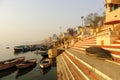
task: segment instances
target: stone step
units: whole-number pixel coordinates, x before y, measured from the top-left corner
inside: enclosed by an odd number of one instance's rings
[[[120,42],[120,40],[116,40],[116,42]]]
[[[57,80],[75,80],[67,65],[67,64],[62,57],[62,55],[61,55],[57,57],[57,70],[58,76],[57,74],[58,78]]]
[[[120,62],[120,52],[116,51],[112,51],[110,50],[111,53],[115,62]],[[80,52],[85,54],[86,53],[85,48],[82,48],[74,47],[70,49],[76,50]]]
[[[70,61],[74,61],[72,62],[77,65],[77,66],[82,72],[83,70],[83,74],[84,72],[87,76],[89,78],[93,80],[99,80],[97,76],[91,71],[92,70],[88,68],[74,57],[70,55],[66,52],[66,55],[72,60]]]
[[[120,44],[120,42],[116,41],[115,40],[114,44]]]
[[[103,72],[102,69],[102,65],[101,64],[103,64],[103,62],[107,63],[105,61],[92,58],[91,58],[88,56],[83,54],[79,54],[82,53],[74,50],[70,51],[72,50],[67,50],[67,54],[66,52],[67,57],[69,54],[70,56],[69,56],[72,61],[79,67],[82,67],[80,69],[84,71],[84,73],[88,74],[90,78],[90,80],[113,80],[111,79],[106,75],[103,73],[101,72]],[[86,73],[90,70],[91,73],[89,74],[90,73]],[[99,62],[96,61],[100,61],[100,63],[99,65],[99,63]],[[98,67],[99,66],[99,69],[97,69]],[[73,57],[70,57],[71,55]],[[93,65],[94,64],[96,65]],[[107,72],[106,73],[107,75]]]
[[[84,79],[79,72],[72,61],[68,60],[68,59],[63,53],[63,56],[61,56],[65,59],[64,60],[67,64],[69,68],[75,79],[76,80],[83,80]],[[71,80],[72,80],[72,79],[71,78]]]

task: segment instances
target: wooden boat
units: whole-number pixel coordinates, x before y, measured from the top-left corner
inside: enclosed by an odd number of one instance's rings
[[[16,66],[18,69],[22,69],[27,68],[35,64],[36,63],[36,59],[31,59],[26,61],[25,61],[19,64],[16,64]]]
[[[24,50],[24,46],[15,46],[14,49],[15,54],[16,52],[20,52]]]
[[[16,79],[32,71],[36,66],[36,64],[33,65],[27,68],[21,69],[20,68],[17,72]]]
[[[0,70],[4,70],[12,67],[19,63],[23,62],[25,58],[26,57],[17,57],[19,58],[15,58],[3,61],[0,62]]]
[[[37,50],[33,53],[38,54],[43,54],[47,53],[47,50]]]
[[[40,67],[41,68],[47,68],[51,66],[50,59],[46,58],[42,60],[40,60],[40,65],[39,63]]]
[[[48,58],[48,53],[41,53],[41,56],[44,58]]]
[[[6,49],[10,49],[11,48],[7,46]]]
[[[17,52],[25,52],[29,50],[29,47],[26,45],[19,45],[21,46],[16,46],[15,45],[14,50],[15,54]]]

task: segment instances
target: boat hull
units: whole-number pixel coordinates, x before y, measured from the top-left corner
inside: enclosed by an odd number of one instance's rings
[[[0,62],[0,70],[4,70],[15,66],[15,65],[24,61],[25,57],[18,57],[20,58],[16,58],[7,60]]]
[[[39,66],[40,64],[40,68],[47,68],[51,66],[50,59],[46,58],[47,59],[43,59],[42,62],[41,60]]]
[[[19,64],[16,64],[16,66],[18,69],[22,69],[30,67],[35,64],[36,64],[36,59],[31,59],[26,61],[25,61]]]

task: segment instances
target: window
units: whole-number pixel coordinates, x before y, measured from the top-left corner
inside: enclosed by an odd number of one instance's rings
[[[114,4],[112,7],[112,11],[116,10],[119,6],[118,4]]]
[[[110,10],[111,11],[113,11],[120,7],[120,4],[111,4],[113,3],[109,4]]]

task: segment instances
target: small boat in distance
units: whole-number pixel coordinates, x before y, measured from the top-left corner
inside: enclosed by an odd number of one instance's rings
[[[17,57],[19,58],[15,58],[3,61],[0,62],[0,70],[4,70],[15,66],[15,65],[24,61],[25,57]]]
[[[22,69],[30,67],[35,64],[36,64],[36,59],[30,59],[28,60],[27,60],[19,64],[16,64],[16,66],[18,69]]]
[[[51,66],[50,59],[46,58],[42,60],[40,60],[40,65],[39,63],[40,67],[41,68],[47,68]]]
[[[26,45],[19,45],[21,46],[16,46],[15,45],[14,50],[15,54],[17,52],[25,52],[29,50],[29,47]]]
[[[7,46],[6,49],[10,49],[11,48]]]
[[[43,54],[47,53],[47,50],[42,50],[44,51],[40,50],[37,50],[33,53],[38,54]]]
[[[48,53],[41,53],[41,56],[44,58],[48,58]]]

